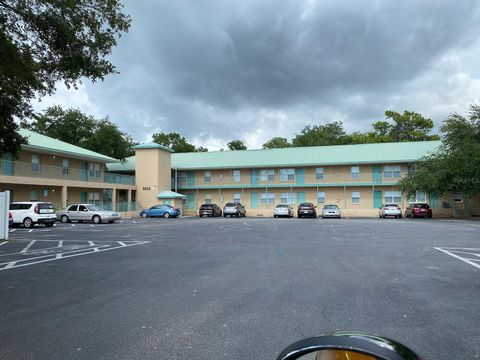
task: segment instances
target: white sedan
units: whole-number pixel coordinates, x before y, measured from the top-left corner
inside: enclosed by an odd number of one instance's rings
[[[400,207],[396,204],[383,204],[381,208],[380,207],[379,216],[381,218],[385,218],[389,216],[397,218],[402,218],[402,212]]]
[[[86,221],[91,221],[96,224],[103,223],[112,223],[116,221],[121,219],[120,215],[117,212],[104,210],[93,204],[73,204],[66,209],[55,212],[57,217],[62,223],[65,223],[73,221],[77,221],[81,222]]]

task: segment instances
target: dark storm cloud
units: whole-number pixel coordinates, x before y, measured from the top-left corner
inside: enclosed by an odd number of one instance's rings
[[[111,58],[122,74],[107,79],[103,85],[86,86],[91,99],[124,128],[140,139],[155,130],[178,131],[190,138],[241,138],[257,126],[269,127],[270,116],[261,118],[265,112],[283,111],[293,123],[292,129],[299,129],[312,117],[324,113],[324,122],[338,115],[349,124],[383,114],[389,102],[388,97],[402,92],[406,84],[430,70],[443,54],[470,46],[477,38],[479,27],[478,5],[473,1],[382,1],[378,0],[296,1],[275,0],[269,1],[187,1],[129,0],[125,10],[133,16],[132,30],[120,41]]]

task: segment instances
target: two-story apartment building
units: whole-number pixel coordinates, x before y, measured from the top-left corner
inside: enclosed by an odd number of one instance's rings
[[[173,191],[184,196],[182,203],[184,213],[195,214],[202,203],[216,203],[221,206],[230,201],[242,202],[247,207],[247,214],[255,216],[271,216],[275,204],[289,204],[295,207],[302,202],[311,202],[321,207],[325,204],[337,204],[345,216],[376,216],[381,204],[394,202],[405,208],[410,201],[428,202],[432,207],[436,216],[451,216],[455,211],[465,208],[461,192],[444,197],[419,191],[410,199],[398,189],[397,182],[410,171],[414,171],[412,164],[439,146],[439,141],[423,142],[368,144],[237,151],[222,151],[202,153],[185,153],[173,154],[155,144],[145,144],[136,149],[136,156],[127,159],[125,163],[107,164],[110,172],[136,175],[139,202],[144,207],[163,201],[171,203],[179,200],[156,198],[154,194],[167,187],[145,179],[146,174],[161,172],[164,178],[170,168],[172,180],[171,187]],[[159,165],[159,169],[139,163],[138,158],[144,159],[146,151],[162,153],[164,158],[170,158],[168,166]],[[472,208],[475,213],[476,207],[478,202],[474,202]],[[143,196],[144,191],[150,191],[149,195]]]
[[[394,202],[405,208],[410,201],[428,202],[434,210],[434,216],[451,216],[464,211],[465,203],[461,191],[445,196],[418,191],[413,198],[409,198],[399,190],[397,182],[410,171],[414,171],[412,164],[439,146],[437,141],[421,142],[370,144],[236,151],[221,151],[201,153],[174,153],[169,149],[154,143],[142,144],[134,147],[136,154],[123,162],[64,142],[22,129],[21,134],[28,138],[28,144],[23,144],[18,160],[7,154],[0,160],[0,190],[10,190],[14,201],[36,200],[53,202],[56,207],[62,207],[75,202],[87,202],[122,211],[134,211],[161,203],[167,203],[182,207],[184,214],[197,214],[202,203],[216,203],[221,206],[230,201],[242,202],[246,207],[248,216],[271,216],[276,204],[289,204],[294,207],[303,202],[312,202],[320,208],[326,204],[337,204],[345,216],[376,216],[382,203]],[[471,215],[480,215],[480,199],[472,199],[467,206]]]
[[[68,204],[76,202],[92,203],[122,211],[133,210],[136,191],[135,180],[133,176],[113,174],[105,171],[105,164],[119,161],[95,152],[42,135],[22,128],[19,133],[28,139],[28,144],[22,145],[18,158],[14,158],[11,154],[5,154],[0,161],[0,191],[9,190],[11,194],[11,201],[50,201],[57,207],[64,207]]]

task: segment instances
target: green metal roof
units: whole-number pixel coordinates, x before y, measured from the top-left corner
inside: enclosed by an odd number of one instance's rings
[[[176,192],[170,191],[163,191],[158,194],[157,193],[157,198],[160,199],[170,199],[181,198],[185,198],[186,196],[182,194]]]
[[[93,160],[101,162],[119,162],[119,160],[100,154],[96,152],[79,147],[35,132],[25,129],[19,129],[19,134],[28,139],[28,144],[22,144],[22,149],[32,151],[49,152],[47,153],[59,154],[70,157],[76,158]]]
[[[350,145],[323,146],[260,150],[228,151],[181,153],[172,154],[171,163],[172,169],[185,170],[235,168],[264,168],[269,167],[331,165],[379,163],[398,163],[415,161],[436,150],[441,142],[437,141],[423,141],[421,142],[406,142]],[[129,157],[125,164],[107,164],[109,171],[135,171],[135,157]]]
[[[121,173],[134,172],[135,170],[135,156],[131,156],[131,157],[126,158],[124,162],[112,163],[108,163],[106,164],[108,171]]]
[[[172,153],[174,152],[173,150],[169,148],[153,142],[148,142],[150,143],[147,143],[136,145],[131,148],[136,149],[161,149]]]
[[[234,168],[297,166],[331,165],[373,163],[394,163],[416,161],[428,153],[433,151],[440,145],[440,141],[426,141],[422,142],[408,142],[328,146],[304,147],[261,150],[227,151],[187,153],[172,154],[172,168],[182,170]]]

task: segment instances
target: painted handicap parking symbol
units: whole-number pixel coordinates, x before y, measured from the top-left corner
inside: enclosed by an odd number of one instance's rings
[[[111,250],[119,249],[148,243],[149,241],[76,241],[39,240],[23,241],[24,240],[10,243],[5,242],[1,243],[3,252],[0,255],[0,271],[37,264],[45,262],[63,259]]]
[[[480,248],[470,248],[448,247],[435,247],[435,249],[464,262],[475,267],[480,269]]]

